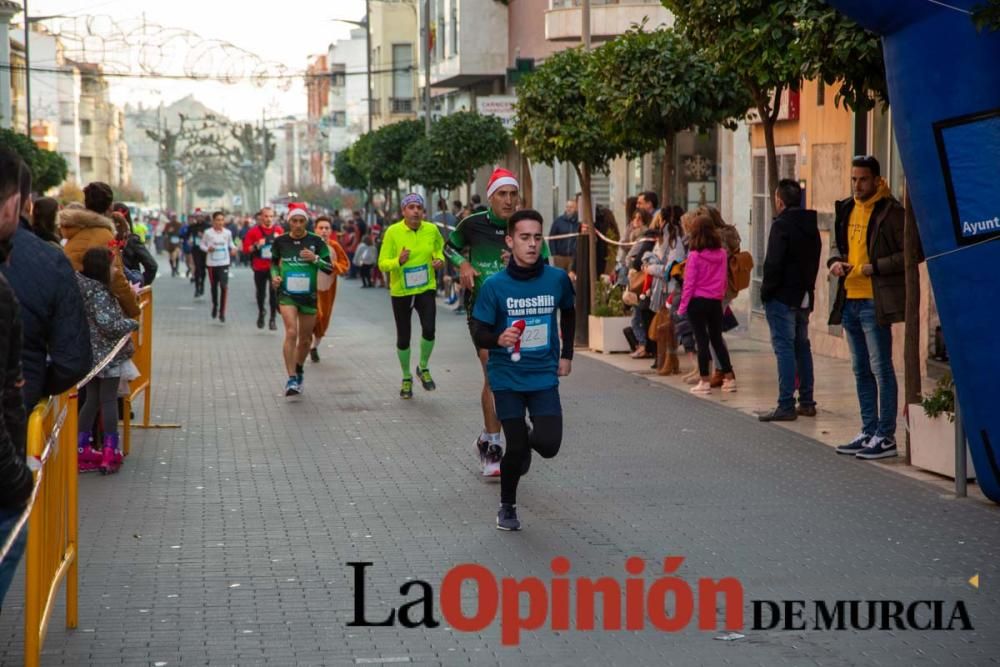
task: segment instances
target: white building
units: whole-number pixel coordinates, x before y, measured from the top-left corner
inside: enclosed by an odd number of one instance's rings
[[[331,76],[329,111],[329,142],[330,154],[334,155],[349,146],[368,130],[367,85],[366,30],[362,28],[352,29],[349,39],[333,42],[328,49],[328,60]]]

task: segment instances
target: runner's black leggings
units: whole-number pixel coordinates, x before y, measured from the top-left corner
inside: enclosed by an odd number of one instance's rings
[[[221,312],[225,312],[226,296],[228,288],[229,266],[208,267],[208,275],[210,284],[212,304],[215,306],[219,305],[219,287],[222,291]]]
[[[533,450],[546,459],[555,457],[560,449],[562,438],[563,416],[539,416],[531,418],[532,428],[529,441],[528,425],[523,417],[501,421],[506,441],[506,448],[501,463],[501,502],[515,504],[517,488],[521,476],[527,472],[530,459],[526,460]]]
[[[206,273],[206,264],[207,254],[198,248],[193,248],[191,253],[194,263],[194,279],[196,291],[200,293],[204,293],[204,285]]]
[[[265,294],[265,289],[269,295],[270,315],[273,319],[277,312],[277,300],[276,291],[271,282],[270,270],[260,271],[254,270],[254,280],[256,293],[256,297],[259,313],[264,314]]]
[[[416,309],[421,325],[423,339],[430,341],[435,340],[436,311],[435,290],[429,290],[415,295],[399,297],[393,295],[391,299],[397,334],[397,349],[405,350],[410,348],[411,334],[411,312]]]

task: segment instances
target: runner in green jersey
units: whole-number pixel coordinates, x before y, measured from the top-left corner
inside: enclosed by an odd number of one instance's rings
[[[518,182],[513,172],[498,168],[493,173],[487,186],[487,198],[490,205],[488,210],[465,217],[450,234],[445,255],[459,269],[461,285],[465,288],[466,312],[470,320],[479,290],[486,279],[505,268],[510,255],[506,245],[507,221],[518,208],[520,203]],[[497,417],[494,400],[486,373],[488,351],[475,346],[483,370],[484,382],[481,399],[484,422],[484,429],[477,439],[476,446],[485,477],[500,477],[500,462],[503,456],[500,421]],[[548,248],[543,245],[541,257],[548,258]]]
[[[388,277],[397,336],[396,348],[403,375],[400,397],[404,399],[412,398],[412,376],[410,372],[410,348],[412,311],[416,310],[421,324],[420,358],[416,373],[424,389],[430,391],[437,388],[428,369],[428,362],[434,346],[436,313],[436,270],[444,266],[443,239],[435,224],[423,219],[426,211],[423,196],[412,192],[402,199],[403,220],[388,227],[385,232],[377,266]]]
[[[288,233],[275,238],[272,247],[271,272],[272,282],[278,293],[278,302],[285,329],[285,338],[283,348],[284,359],[289,378],[286,384],[286,396],[299,395],[303,388],[303,365],[310,349],[317,310],[317,274],[319,270],[330,275],[333,271],[328,245],[319,236],[305,231],[308,220],[304,204],[294,203],[289,205],[287,219]]]

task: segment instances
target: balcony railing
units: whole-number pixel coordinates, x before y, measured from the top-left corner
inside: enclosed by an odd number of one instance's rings
[[[393,114],[406,114],[413,113],[414,109],[414,98],[390,98],[390,112]]]

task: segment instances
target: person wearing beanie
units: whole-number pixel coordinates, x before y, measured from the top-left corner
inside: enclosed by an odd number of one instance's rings
[[[465,308],[471,331],[471,317],[478,294],[485,280],[505,268],[509,254],[505,241],[508,220],[518,210],[520,202],[518,180],[510,170],[496,168],[490,178],[487,187],[488,208],[474,213],[463,219],[449,236],[445,254],[449,261],[458,268],[461,283],[465,290]],[[484,477],[497,477],[501,474],[500,465],[503,455],[501,424],[498,418],[486,370],[488,351],[480,348],[473,335],[473,342],[483,371],[484,381],[481,397],[484,427],[476,442],[476,450],[481,463]],[[541,258],[547,261],[549,248],[543,242]]]
[[[378,267],[388,278],[397,336],[396,349],[403,375],[400,398],[411,399],[413,380],[410,371],[411,324],[412,312],[416,310],[421,324],[420,359],[415,371],[424,389],[430,391],[437,389],[427,366],[434,346],[436,318],[436,271],[444,266],[444,241],[435,224],[423,219],[426,212],[423,196],[411,192],[402,199],[403,219],[386,229],[378,259]]]

